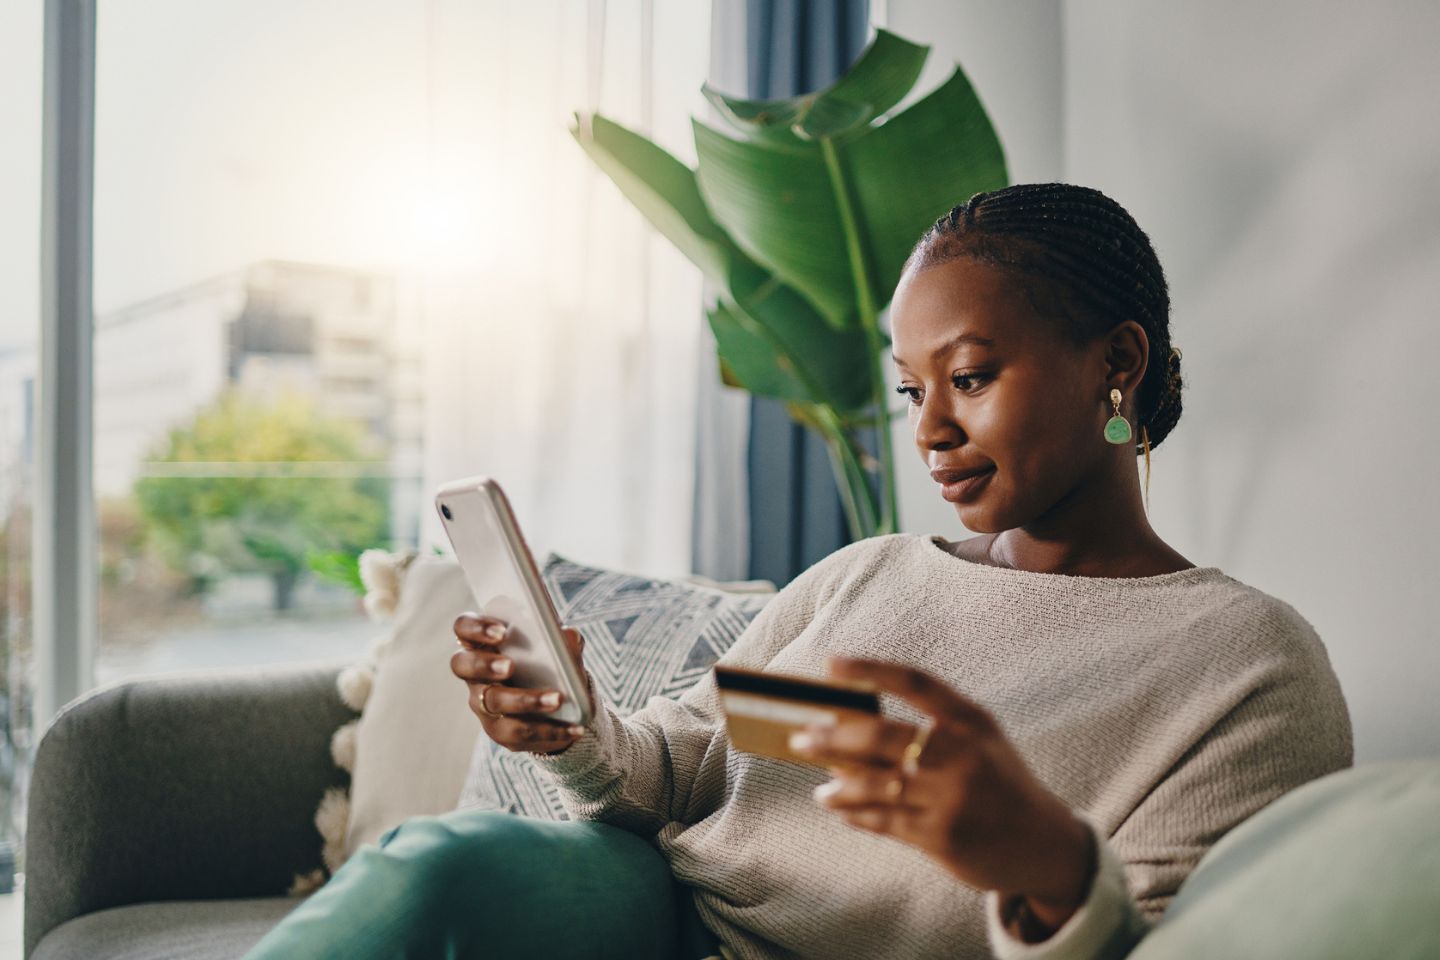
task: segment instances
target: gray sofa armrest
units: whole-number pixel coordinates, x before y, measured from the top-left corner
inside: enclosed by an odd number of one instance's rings
[[[329,743],[336,728],[356,716],[339,698],[334,680],[349,661],[319,661],[295,666],[178,674],[124,681],[98,689],[66,705],[46,731],[36,751],[29,793],[24,918],[25,957],[46,933],[67,920],[99,909],[151,901],[284,895],[295,876],[321,866],[321,839],[312,820],[325,789],[349,781],[330,756]]]

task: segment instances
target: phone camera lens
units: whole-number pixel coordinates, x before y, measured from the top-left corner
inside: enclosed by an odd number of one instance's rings
[[[445,519],[450,520],[454,518],[448,505],[442,504],[441,507],[441,512]]]

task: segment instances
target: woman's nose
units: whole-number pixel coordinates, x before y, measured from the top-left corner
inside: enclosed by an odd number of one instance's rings
[[[937,401],[928,400],[921,403],[915,418],[915,443],[923,451],[952,449],[963,441],[963,431],[953,417],[950,411]]]

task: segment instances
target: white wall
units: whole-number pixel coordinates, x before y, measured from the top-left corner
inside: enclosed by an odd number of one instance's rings
[[[1440,506],[1433,492],[1440,470],[1437,434],[1440,279],[1440,124],[1434,101],[1440,79],[1433,39],[1440,34],[1440,6],[1383,0],[1361,5],[1288,0],[1258,5],[1227,1],[1160,8],[1137,0],[1092,0],[1066,5],[1066,177],[1098,187],[1125,204],[1152,235],[1172,284],[1174,332],[1189,380],[1182,423],[1156,456],[1151,506],[1156,525],[1180,551],[1287,600],[1312,622],[1328,646],[1353,712],[1359,760],[1440,753]]]
[[[960,56],[1005,139],[1014,181],[1051,178],[1050,143],[1063,143],[1062,180],[1098,187],[1127,207],[1154,241],[1171,285],[1175,343],[1184,351],[1185,411],[1179,427],[1152,456],[1151,521],[1164,538],[1194,562],[1213,565],[1292,604],[1324,638],[1351,707],[1359,761],[1440,753],[1440,531],[1437,358],[1440,350],[1440,127],[1434,102],[1440,79],[1433,38],[1440,34],[1440,5],[1392,0],[1358,4],[1288,0],[1259,5],[1229,1],[1159,5],[1138,0],[1088,0],[1063,4],[1063,42],[1056,44],[1049,14],[1056,5],[889,0],[888,26]],[[904,427],[899,433],[904,528],[953,534],[958,522],[921,501]],[[1063,110],[1048,100],[1053,66],[1062,64]],[[1044,130],[1060,116],[1062,137]]]

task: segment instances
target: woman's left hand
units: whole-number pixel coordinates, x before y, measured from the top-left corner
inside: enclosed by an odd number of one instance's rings
[[[898,764],[917,732],[915,725],[882,717],[845,717],[835,726],[810,725],[813,747],[797,751],[830,767],[836,778],[816,789],[816,799],[857,827],[894,837],[927,853],[973,888],[999,891],[1003,897],[1024,895],[1039,920],[1056,929],[1085,901],[1094,867],[1089,830],[1064,803],[1035,777],[988,711],[921,669],[884,661],[833,656],[828,663],[832,677],[873,682],[880,689],[898,695],[933,719],[914,774],[905,777]],[[904,787],[897,798],[888,785],[902,775]]]

